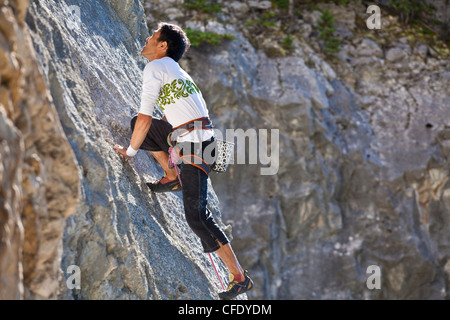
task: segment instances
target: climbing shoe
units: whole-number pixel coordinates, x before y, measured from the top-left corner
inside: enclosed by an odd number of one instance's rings
[[[219,292],[219,297],[223,300],[230,300],[234,298],[240,294],[242,294],[252,289],[253,285],[253,281],[251,279],[248,275],[248,271],[246,269],[244,272],[244,276],[245,278],[243,282],[238,282],[234,281],[234,277],[233,274],[229,274],[229,279],[230,279],[227,290],[220,293]]]
[[[161,193],[166,192],[177,191],[181,190],[181,186],[179,181],[178,179],[172,180],[168,180],[168,178],[166,177],[162,177],[158,182],[154,183],[146,183],[150,190],[156,193]]]

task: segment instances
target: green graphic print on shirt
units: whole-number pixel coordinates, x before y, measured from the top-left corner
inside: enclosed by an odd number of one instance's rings
[[[175,103],[175,99],[179,99],[182,97],[187,98],[190,94],[199,93],[200,91],[196,85],[190,80],[186,80],[178,79],[179,80],[174,80],[170,83],[164,84],[160,91],[158,100],[156,101],[163,111],[164,110],[164,106],[170,104]]]

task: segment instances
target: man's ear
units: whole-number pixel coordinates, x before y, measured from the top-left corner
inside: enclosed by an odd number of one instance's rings
[[[158,46],[161,47],[159,48],[163,50],[167,50],[167,48],[168,46],[166,41],[161,41],[163,42],[160,42]]]

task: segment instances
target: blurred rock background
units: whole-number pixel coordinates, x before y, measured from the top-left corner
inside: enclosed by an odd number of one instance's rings
[[[243,264],[252,271],[257,284],[249,298],[284,299],[377,299],[448,298],[449,264],[449,171],[450,95],[449,50],[441,29],[450,9],[445,1],[434,1],[427,17],[416,12],[426,6],[422,1],[410,1],[409,23],[403,22],[404,13],[381,3],[381,29],[368,29],[366,23],[371,14],[365,13],[369,4],[357,1],[145,1],[146,15],[150,29],[160,20],[174,22],[186,27],[198,46],[192,48],[183,65],[192,75],[205,96],[213,118],[221,129],[280,129],[279,172],[271,177],[260,175],[261,165],[232,165],[226,175],[212,175],[211,179],[219,198],[225,223],[233,225],[234,245]],[[379,265],[382,275],[381,290],[368,290],[366,285],[368,265]]]
[[[441,299],[449,298],[450,262],[450,193],[449,170],[450,132],[450,77],[448,39],[448,1],[408,1],[410,10],[399,8],[400,1],[381,2],[381,29],[367,29],[369,3],[358,1],[242,1],[174,0],[2,1],[0,15],[1,122],[0,251],[0,298],[51,299],[216,299],[220,286],[209,260],[184,221],[181,194],[150,195],[144,182],[158,179],[163,174],[149,155],[141,151],[133,161],[124,161],[112,150],[113,143],[129,144],[129,120],[138,109],[144,60],[139,54],[141,46],[158,21],[176,22],[186,29],[193,45],[181,63],[202,91],[217,129],[279,129],[279,171],[273,175],[261,175],[261,165],[231,164],[226,174],[212,174],[209,192],[210,210],[231,235],[240,262],[253,276],[256,286],[247,296],[251,299]],[[381,267],[381,290],[369,290],[366,285],[368,265]],[[81,267],[81,289],[69,289],[67,281],[71,264]],[[226,279],[225,267],[215,258],[222,279]]]

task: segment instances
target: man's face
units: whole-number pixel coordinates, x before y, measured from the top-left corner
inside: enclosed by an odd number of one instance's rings
[[[153,32],[152,36],[148,37],[144,46],[141,51],[141,54],[149,60],[152,61],[161,57],[161,54],[165,54],[165,51],[162,45],[163,43],[158,41],[159,35],[161,31],[157,30]]]

